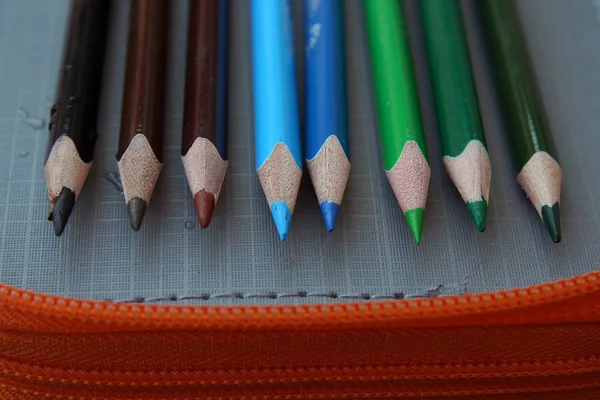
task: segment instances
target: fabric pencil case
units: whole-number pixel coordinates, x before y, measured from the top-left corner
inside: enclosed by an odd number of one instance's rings
[[[283,244],[277,235],[254,168],[248,0],[231,0],[229,159],[227,177],[210,228],[200,230],[181,163],[180,144],[187,0],[172,0],[164,166],[142,229],[132,234],[114,171],[125,57],[128,2],[114,1],[94,166],[63,236],[56,239],[47,220],[48,202],[43,173],[47,118],[69,2],[23,0],[0,2],[0,352],[0,398],[9,400],[174,399],[221,399],[424,398],[437,399],[600,399],[600,272],[596,272],[600,258],[600,196],[597,128],[600,79],[600,27],[591,1],[525,0],[516,1],[565,175],[562,202],[563,242],[555,245],[549,239],[539,218],[517,185],[484,59],[473,52],[478,95],[492,164],[492,189],[486,233],[477,233],[442,164],[419,30],[416,1],[405,0],[432,172],[421,246],[415,245],[380,164],[361,1],[345,0],[351,173],[335,230],[327,233],[309,181],[302,183],[289,236]],[[467,23],[471,48],[482,48],[476,25]],[[293,9],[297,21],[301,2],[295,1]],[[473,2],[464,7],[469,21]]]

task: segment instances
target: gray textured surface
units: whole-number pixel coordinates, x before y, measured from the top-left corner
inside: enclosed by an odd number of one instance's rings
[[[213,296],[209,303],[333,301],[323,297],[294,297],[237,299],[219,298],[218,294],[236,293],[240,296],[305,292],[318,294],[423,295],[442,284],[439,294],[495,290],[538,283],[584,273],[597,268],[600,257],[600,235],[598,133],[600,110],[600,26],[591,3],[583,0],[520,0],[519,6],[565,174],[562,202],[564,239],[560,245],[552,245],[534,211],[516,184],[485,63],[476,56],[477,78],[493,169],[493,185],[487,233],[478,234],[471,224],[465,208],[443,170],[418,34],[413,0],[408,3],[422,93],[422,103],[433,171],[422,246],[416,247],[381,170],[359,0],[347,0],[348,74],[349,78],[352,173],[336,231],[326,234],[309,182],[304,178],[289,241],[280,243],[253,168],[251,81],[249,57],[248,5],[245,0],[233,0],[232,29],[230,127],[230,166],[227,181],[210,230],[199,230],[179,157],[179,137],[181,125],[186,1],[175,0],[169,61],[170,71],[166,132],[165,167],[141,232],[131,232],[121,195],[105,177],[116,170],[114,156],[117,142],[124,65],[127,1],[116,1],[101,114],[100,136],[94,168],[63,237],[55,238],[46,219],[48,208],[42,169],[48,134],[37,119],[46,119],[53,98],[68,4],[66,0],[0,0],[0,282],[37,291],[97,299],[161,298],[171,296]],[[468,24],[473,47],[480,48],[476,26]]]

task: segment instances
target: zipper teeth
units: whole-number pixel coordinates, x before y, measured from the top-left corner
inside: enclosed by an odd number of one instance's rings
[[[413,387],[403,383],[398,391],[391,391],[389,387],[379,387],[375,385],[362,388],[351,388],[342,386],[313,388],[306,387],[293,389],[284,394],[279,393],[279,390],[269,390],[269,387],[252,387],[249,391],[244,388],[235,389],[223,388],[214,391],[221,393],[220,397],[209,394],[195,397],[191,399],[216,400],[268,400],[313,399],[368,398],[391,397],[395,398],[441,396],[472,396],[470,395],[537,393],[580,390],[585,389],[596,389],[600,388],[597,377],[589,377],[579,381],[565,382],[539,383],[533,387],[520,384],[510,385],[506,380],[497,384],[508,383],[501,388],[493,385],[483,385],[479,387],[472,385],[456,385],[453,390],[435,390],[436,386],[432,386],[428,391],[420,387]],[[55,387],[50,390],[41,391],[39,387],[24,386],[22,383],[8,384],[0,381],[0,395],[6,390],[11,394],[19,393],[36,396],[43,398],[67,400],[86,400],[99,399],[96,391],[80,393],[75,396],[71,390],[62,391]],[[174,392],[150,393],[142,397],[131,397],[130,388],[124,388],[123,392],[111,394],[111,398],[133,400],[163,400],[178,397]],[[185,398],[190,399],[189,394],[185,394]]]
[[[438,380],[523,377],[536,377],[580,374],[600,371],[600,360],[596,357],[574,359],[542,360],[528,362],[463,364],[459,363],[440,364],[388,365],[383,366],[287,368],[224,370],[190,371],[121,371],[75,370],[34,366],[10,361],[0,363],[5,364],[0,371],[6,377],[38,382],[79,385],[147,387],[193,385],[215,385],[219,384],[234,385],[272,383],[325,382],[336,381]],[[444,372],[459,369],[465,372]],[[323,372],[330,375],[324,377]],[[497,370],[489,372],[490,368]]]
[[[560,301],[598,291],[600,286],[600,272],[593,272],[586,275],[530,287],[497,292],[401,301],[391,301],[356,303],[314,304],[266,306],[174,306],[119,304],[66,298],[30,292],[11,287],[0,285],[0,306],[40,315],[73,320],[86,324],[108,325],[117,323],[122,328],[138,326],[171,329],[193,326],[197,329],[234,328],[255,328],[303,326],[309,328],[365,323],[373,324],[379,322],[385,323],[391,316],[421,319],[436,317],[464,316],[468,314],[507,310]]]

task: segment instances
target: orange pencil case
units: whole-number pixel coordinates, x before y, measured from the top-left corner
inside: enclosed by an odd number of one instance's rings
[[[418,300],[283,306],[153,306],[85,301],[37,294],[5,286],[0,287],[0,362],[2,366],[0,390],[3,399],[252,399],[365,398],[387,397],[412,398],[427,396],[431,398],[574,399],[596,399],[600,393],[600,273],[596,273],[528,288],[491,293]]]
[[[309,183],[302,186],[288,242],[279,243],[253,167],[248,0],[231,0],[230,156],[227,180],[210,230],[195,229],[195,214],[179,158],[185,23],[172,24],[165,166],[141,231],[131,233],[121,195],[114,187],[114,158],[126,44],[127,2],[115,0],[97,145],[93,169],[63,237],[55,239],[46,219],[48,207],[42,168],[47,137],[41,115],[46,115],[59,57],[68,2],[0,1],[0,282],[0,400],[94,400],[404,398],[496,400],[600,399],[600,272],[594,272],[600,259],[600,196],[597,129],[600,112],[600,29],[591,2],[554,0],[521,0],[517,2],[565,175],[562,203],[564,242],[553,246],[534,210],[517,187],[499,115],[495,110],[484,62],[474,56],[478,90],[493,170],[492,189],[487,233],[475,233],[461,200],[448,180],[439,156],[439,145],[426,96],[421,105],[433,170],[422,246],[415,246],[379,163],[360,0],[345,0],[352,173],[334,233],[326,233]],[[406,1],[418,75],[428,85],[419,66],[419,34],[414,34],[415,1]],[[186,1],[173,0],[174,21],[185,21]],[[468,33],[472,45],[478,49],[476,29],[470,23]]]

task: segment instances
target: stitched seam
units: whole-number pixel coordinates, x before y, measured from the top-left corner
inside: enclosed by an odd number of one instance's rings
[[[193,300],[198,300],[207,301],[217,299],[232,299],[236,300],[251,299],[265,299],[274,300],[286,298],[319,298],[340,299],[363,300],[398,300],[424,298],[433,298],[445,295],[453,287],[440,285],[438,287],[430,289],[420,294],[406,294],[401,291],[385,294],[380,294],[362,293],[358,294],[331,292],[310,292],[302,291],[286,293],[267,292],[263,293],[244,293],[240,292],[222,293],[204,293],[196,295],[183,296],[177,295],[171,295],[159,297],[136,297],[128,299],[105,299],[105,301],[109,301],[117,303],[143,303],[166,302],[175,302]]]

